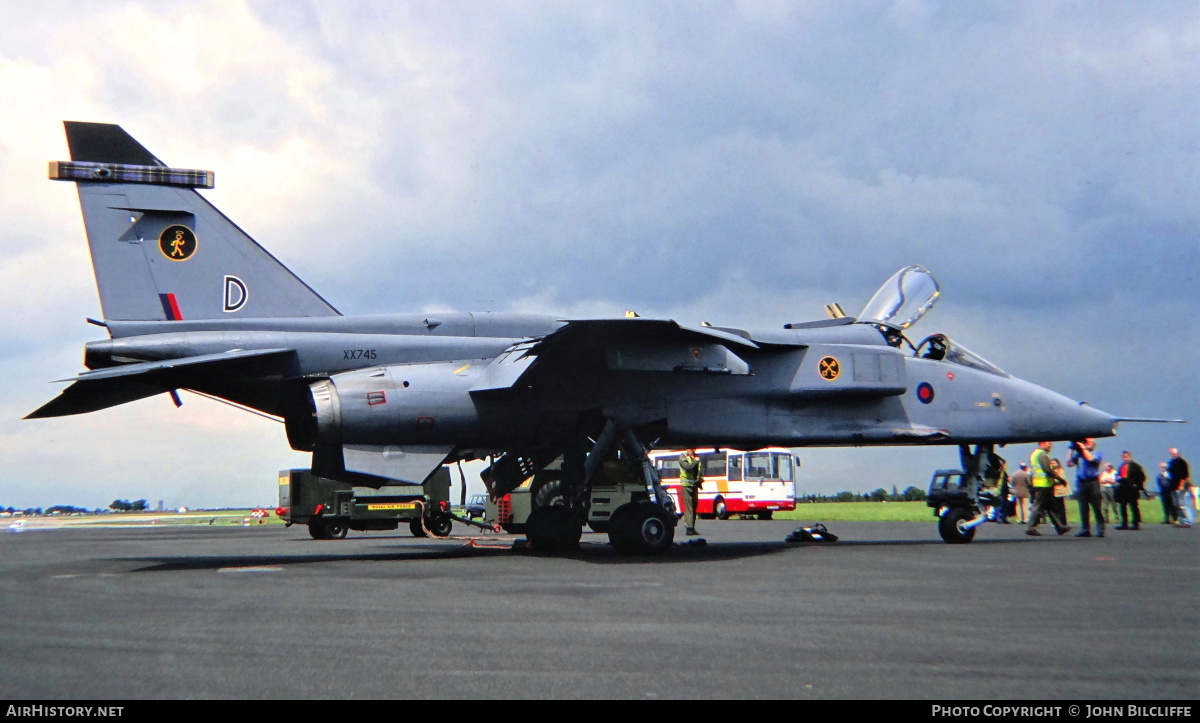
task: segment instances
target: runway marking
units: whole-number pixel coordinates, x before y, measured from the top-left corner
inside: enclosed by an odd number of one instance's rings
[[[282,567],[261,566],[248,566],[244,567],[232,567],[220,568],[216,571],[219,573],[241,573],[280,572],[284,571]]]
[[[1115,561],[1115,558],[1109,557],[1097,557],[1096,560],[1099,561]]]

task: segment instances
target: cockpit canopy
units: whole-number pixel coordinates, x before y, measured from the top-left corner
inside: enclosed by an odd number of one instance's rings
[[[930,272],[918,265],[910,265],[901,269],[885,282],[865,306],[857,318],[859,323],[879,324],[901,331],[911,327],[935,304],[940,295],[939,285]]]
[[[933,334],[924,339],[914,353],[914,357],[957,364],[1004,377],[1009,377],[1010,375],[981,357],[962,346],[957,344],[942,334]]]

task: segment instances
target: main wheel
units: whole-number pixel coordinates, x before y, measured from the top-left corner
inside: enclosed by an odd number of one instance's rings
[[[939,519],[939,534],[946,543],[953,544],[965,544],[971,542],[975,534],[975,527],[964,529],[963,524],[975,516],[972,510],[956,506]]]
[[[563,506],[567,504],[565,492],[565,486],[561,480],[559,471],[544,471],[535,476],[530,488],[530,499],[533,508],[559,506]]]
[[[618,553],[645,555],[660,553],[669,548],[673,541],[675,521],[669,513],[659,505],[649,502],[638,502],[624,506],[615,513],[609,532],[611,544]]]
[[[526,534],[532,548],[537,551],[559,552],[578,548],[582,532],[582,525],[576,512],[565,506],[536,507],[530,514],[526,523]]]
[[[730,518],[730,513],[724,499],[718,496],[714,502],[714,513],[717,518],[721,520],[726,520]]]

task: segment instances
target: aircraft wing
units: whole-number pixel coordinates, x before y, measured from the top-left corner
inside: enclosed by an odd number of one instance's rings
[[[475,393],[513,388],[520,380],[528,381],[535,368],[547,366],[547,360],[562,360],[583,355],[603,356],[609,369],[637,371],[687,371],[741,374],[749,373],[749,366],[729,348],[760,348],[753,341],[737,334],[709,327],[688,327],[671,320],[633,318],[568,321],[564,326],[538,340],[525,341],[512,346],[494,360],[471,390]]]
[[[71,379],[57,381],[73,381],[59,396],[28,415],[26,419],[66,416],[91,412],[189,386],[189,381],[206,376],[225,376],[249,373],[261,374],[267,370],[274,369],[281,372],[288,366],[294,353],[292,349],[267,349],[263,350],[241,350],[174,359],[135,363],[85,372]]]

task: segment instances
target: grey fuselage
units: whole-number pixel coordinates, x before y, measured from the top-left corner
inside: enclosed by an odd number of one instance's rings
[[[88,344],[86,362],[92,370],[132,362],[160,361],[252,349],[288,349],[295,353],[252,377],[197,379],[187,387],[288,418],[290,434],[314,414],[313,384],[333,385],[339,395],[337,434],[341,443],[371,445],[453,445],[458,448],[495,449],[538,443],[569,432],[579,414],[596,413],[618,419],[623,426],[650,430],[657,446],[803,446],[1016,443],[1112,436],[1115,417],[1001,372],[983,370],[950,361],[920,358],[889,345],[880,330],[867,323],[826,323],[754,333],[727,329],[750,343],[740,345],[709,343],[644,344],[626,337],[578,338],[539,369],[537,361],[512,386],[482,384],[497,358],[514,345],[541,340],[570,323],[557,317],[494,313],[448,313],[336,317],[153,322],[107,322],[114,339]],[[699,365],[695,359],[712,356],[714,345],[741,364]]]

